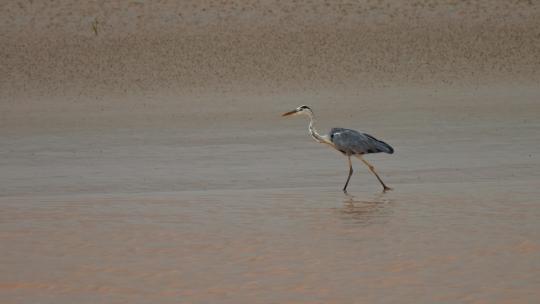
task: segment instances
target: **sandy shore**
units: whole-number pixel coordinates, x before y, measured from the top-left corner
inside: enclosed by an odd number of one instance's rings
[[[539,228],[540,138],[540,9],[534,1],[479,1],[472,3],[448,1],[368,1],[352,2],[225,1],[95,2],[90,3],[13,1],[0,4],[0,248],[0,299],[2,303],[341,303],[530,303],[539,298],[540,248]],[[321,133],[335,126],[363,130],[393,145],[396,154],[368,156],[394,191],[381,195],[377,180],[357,161],[347,197],[340,191],[348,171],[345,157],[312,141],[307,132],[307,121],[301,118],[284,119],[280,114],[302,104],[313,106]]]
[[[474,3],[451,1],[361,1],[354,3],[335,1],[314,1],[307,3],[280,1],[246,2],[220,1],[162,1],[158,4],[142,1],[114,3],[95,1],[86,5],[75,4],[71,1],[57,1],[53,4],[13,1],[3,4],[0,12],[2,44],[0,48],[2,59],[0,86],[3,96],[52,96],[78,99],[81,95],[102,98],[115,94],[122,96],[132,92],[135,96],[150,92],[169,92],[175,95],[198,91],[237,89],[241,91],[260,89],[279,91],[304,89],[308,91],[349,87],[353,88],[403,84],[455,84],[476,85],[497,82],[538,84],[540,78],[538,54],[540,50],[540,9],[538,4],[526,1],[478,1]]]

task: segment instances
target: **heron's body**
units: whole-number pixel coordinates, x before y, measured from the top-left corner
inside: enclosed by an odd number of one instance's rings
[[[393,153],[393,148],[385,142],[379,140],[368,134],[359,132],[355,130],[342,128],[332,128],[329,134],[330,141],[332,142],[337,150],[346,155],[360,155],[372,153],[378,153],[383,152],[391,154]]]
[[[310,119],[309,130],[310,134],[317,142],[327,144],[331,146],[340,152],[347,156],[349,165],[349,174],[343,190],[345,192],[353,172],[351,156],[356,156],[365,163],[383,186],[384,191],[392,189],[387,187],[375,171],[374,167],[361,156],[365,154],[385,152],[384,153],[392,154],[394,150],[390,145],[366,133],[362,133],[355,130],[343,128],[331,128],[329,135],[320,135],[314,127],[314,119],[312,110],[306,106],[301,106],[294,110],[283,114],[283,116],[303,114],[307,115]]]

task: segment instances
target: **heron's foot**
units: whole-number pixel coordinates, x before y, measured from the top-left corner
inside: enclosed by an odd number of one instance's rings
[[[384,192],[386,192],[392,190],[394,189],[387,186],[384,186],[383,191]]]

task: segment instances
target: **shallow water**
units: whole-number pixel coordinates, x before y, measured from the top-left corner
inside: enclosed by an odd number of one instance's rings
[[[350,115],[321,111],[320,132],[327,126],[345,126],[367,131],[393,145],[397,153],[366,156],[393,190],[382,194],[380,185],[360,161],[354,160],[355,171],[349,186],[350,197],[340,192],[348,171],[346,159],[337,152],[311,141],[305,119],[282,120],[276,104],[255,122],[245,117],[259,117],[253,112],[200,121],[197,117],[177,123],[138,125],[130,114],[119,115],[115,122],[133,122],[137,128],[63,129],[56,116],[43,116],[51,121],[51,128],[4,129],[0,137],[2,145],[0,164],[0,299],[2,303],[446,303],[535,303],[540,297],[540,187],[538,103],[536,89],[503,90],[499,89],[441,91],[435,103],[426,92],[404,88],[372,94],[379,103],[356,108],[357,95],[340,95],[344,109],[354,109]],[[299,94],[293,98],[298,104],[312,101],[309,95]],[[249,104],[250,97],[236,102]],[[468,96],[462,103],[458,96]]]
[[[537,207],[540,190],[530,182],[485,182],[472,184],[454,183],[429,183],[400,185],[398,190],[386,193],[358,192],[353,196],[347,196],[332,188],[308,188],[194,191],[115,195],[72,195],[35,198],[1,199],[2,263],[2,297],[4,302],[76,303],[117,302],[146,303],[156,301],[163,303],[371,303],[450,303],[456,301],[470,303],[531,303],[538,299],[540,260],[540,211]]]

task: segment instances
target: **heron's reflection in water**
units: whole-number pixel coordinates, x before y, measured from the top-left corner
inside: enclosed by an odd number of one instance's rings
[[[366,225],[374,223],[379,223],[387,220],[392,212],[392,207],[393,201],[389,198],[385,196],[385,192],[369,198],[363,198],[347,195],[343,202],[343,206],[337,209],[338,213],[342,219],[346,220],[355,224],[359,224]]]

